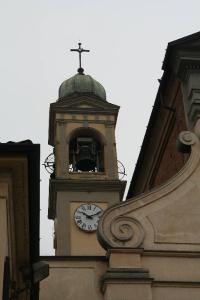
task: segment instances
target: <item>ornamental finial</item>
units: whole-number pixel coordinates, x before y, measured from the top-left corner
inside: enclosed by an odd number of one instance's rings
[[[81,48],[81,44],[79,41],[78,46],[80,46],[76,49],[70,49],[71,51],[75,51],[79,53],[79,64],[78,73],[82,75],[84,74],[84,70],[81,65],[81,56],[82,52],[88,52],[91,50],[88,50]]]

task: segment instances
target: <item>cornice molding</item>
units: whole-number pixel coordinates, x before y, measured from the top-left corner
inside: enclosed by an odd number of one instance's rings
[[[106,120],[88,120],[87,119],[88,123],[93,124],[105,124],[107,128],[108,127],[113,127],[115,126],[115,122],[114,121]],[[56,123],[60,124],[58,125],[63,125],[69,123],[78,123],[82,124],[87,120],[83,120],[77,119],[76,120],[72,119],[67,120],[65,119],[60,119],[56,120]]]
[[[185,81],[185,80],[187,77],[189,72],[193,72],[196,71],[200,72],[200,56],[199,58],[189,57],[179,57],[176,64],[176,73],[178,77],[181,81]]]
[[[57,192],[62,191],[84,191],[91,192],[102,191],[119,192],[120,198],[120,200],[122,200],[125,189],[126,183],[126,181],[114,180],[102,180],[84,179],[80,180],[76,179],[75,180],[71,179],[50,179],[49,184],[49,207],[48,218],[53,220],[56,216],[56,210]]]
[[[196,122],[200,117],[200,62],[200,53],[198,57],[194,57],[192,53],[191,55],[187,57],[183,57],[181,56],[177,58],[176,71],[177,76],[180,80],[182,84],[183,99],[186,113],[188,121],[188,125],[190,129],[194,127]]]
[[[138,283],[136,282],[143,283],[148,283],[150,284],[153,280],[154,279],[149,276],[149,272],[147,269],[143,268],[109,268],[106,273],[102,276],[101,281],[101,289],[102,293],[105,293],[107,284],[118,283]]]
[[[56,123],[56,113],[63,114],[70,114],[72,115],[77,114],[86,115],[91,114],[96,116],[101,115],[113,115],[114,119],[113,124],[116,125],[119,109],[120,107],[106,101],[103,101],[99,99],[87,96],[76,96],[78,97],[68,98],[63,98],[63,99],[56,102],[50,104],[49,117],[49,144],[53,146],[54,144],[54,139]],[[78,122],[76,121],[78,120],[74,119],[70,122]],[[80,106],[84,104],[86,107]],[[97,124],[98,120],[96,120]]]
[[[200,281],[160,281],[156,280],[152,282],[152,287],[174,287],[178,288],[176,287],[183,288],[200,288]]]

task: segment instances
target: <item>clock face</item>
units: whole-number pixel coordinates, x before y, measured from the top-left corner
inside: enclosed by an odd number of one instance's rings
[[[83,204],[77,208],[74,214],[74,219],[76,224],[80,229],[85,231],[92,232],[96,230],[97,229],[99,220],[101,215],[102,215],[103,211],[101,208],[94,204],[88,204]]]

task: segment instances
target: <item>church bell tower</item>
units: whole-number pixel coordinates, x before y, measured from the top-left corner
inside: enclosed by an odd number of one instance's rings
[[[98,256],[104,255],[104,251],[99,244],[97,240],[96,231],[99,219],[105,209],[120,202],[123,197],[126,182],[119,180],[118,173],[115,134],[115,129],[119,108],[119,106],[109,103],[106,99],[106,93],[104,87],[90,76],[85,74],[81,66],[81,53],[86,50],[81,48],[81,43],[78,49],[71,50],[79,51],[80,66],[76,75],[64,81],[59,88],[59,97],[57,101],[50,104],[49,131],[49,144],[54,148],[54,171],[51,176],[49,186],[49,208],[48,217],[54,220],[55,229],[54,246],[56,255],[63,256]]]

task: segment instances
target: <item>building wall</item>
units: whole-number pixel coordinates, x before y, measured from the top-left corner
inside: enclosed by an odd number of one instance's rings
[[[105,255],[105,251],[99,244],[96,237],[96,232],[87,232],[79,229],[75,223],[74,219],[74,215],[76,208],[85,203],[94,203],[100,207],[104,210],[108,207],[112,205],[116,204],[120,202],[119,193],[115,192],[109,192],[103,191],[99,192],[87,192],[81,191],[76,190],[76,191],[62,191],[57,192],[57,211],[56,215],[57,217],[55,225],[56,243],[56,255],[71,255],[76,256],[80,255],[87,256],[100,255]]]
[[[1,143],[0,146],[0,297],[2,300],[2,291],[4,291],[4,300],[17,298],[18,300],[39,299],[39,286],[36,277],[36,273],[34,268],[39,258],[39,169],[40,149],[39,145],[34,145],[29,140],[22,143]],[[35,272],[27,275],[25,280],[23,273],[23,269],[28,270],[32,266]],[[6,267],[4,273],[4,263],[6,257]],[[27,283],[29,280],[29,288]]]
[[[78,258],[71,257],[65,258],[54,257],[46,261],[49,265],[50,269],[50,273],[49,277],[42,281],[40,285],[40,300],[61,300],[65,299],[70,300],[104,300],[103,296],[101,292],[101,284],[100,277],[105,273],[107,266],[107,262],[105,258],[98,258],[96,259],[91,257],[89,258]],[[41,257],[41,260],[48,259],[48,257],[45,258]]]
[[[200,290],[199,272],[200,266],[200,254],[188,252],[181,253],[174,251],[163,251],[157,252],[149,251],[145,251],[141,254],[131,253],[125,253],[122,255],[111,255],[109,262],[106,258],[100,259],[91,258],[83,259],[72,257],[68,258],[62,257],[53,257],[48,259],[48,257],[41,257],[41,260],[45,260],[50,265],[50,276],[41,282],[40,287],[40,300],[61,300],[65,299],[70,300],[86,300],[90,299],[95,300],[119,300],[123,299],[138,300],[158,300],[162,299],[169,300],[187,300],[190,298],[193,300],[199,300]],[[148,270],[150,279],[145,284],[145,279],[138,279],[125,278],[111,279],[111,283],[103,283],[103,279],[107,270],[116,270],[118,267],[123,272],[129,268],[130,272],[126,274],[130,275],[134,268]]]
[[[187,155],[185,155],[177,150],[177,140],[178,136],[181,131],[186,130],[186,125],[184,109],[183,104],[182,94],[180,86],[178,88],[172,108],[173,108],[174,112],[170,112],[173,114],[170,126],[169,127],[169,131],[166,135],[165,143],[163,143],[160,155],[154,169],[150,183],[149,187],[152,188],[158,186],[163,183],[169,179],[179,171],[184,165],[187,159]],[[161,120],[157,121],[161,123]]]
[[[200,204],[199,200],[200,194],[199,184],[200,168],[200,144],[199,137],[192,133],[186,132],[182,140],[187,144],[189,139],[191,147],[191,154],[188,160],[180,172],[163,185],[157,188],[107,210],[100,220],[98,231],[99,239],[104,247],[108,249],[109,253],[109,267],[104,275],[103,286],[105,300],[122,300],[125,294],[125,300],[158,300],[162,299],[169,300],[187,300],[191,297],[192,300],[197,300],[200,296],[200,275],[199,271],[200,263],[200,235],[199,231],[200,225]]]
[[[5,180],[3,183],[2,178],[0,178],[0,234],[1,238],[0,249],[0,297],[2,300],[3,287],[4,267],[4,261],[6,256],[8,256],[8,232],[7,221],[8,223],[7,216],[7,209],[8,189],[8,184]]]
[[[128,199],[132,197],[148,191],[162,184],[178,172],[184,165],[188,157],[184,154],[179,152],[177,148],[177,141],[179,133],[187,129],[186,120],[184,109],[182,92],[180,82],[172,74],[165,79],[163,84],[159,89],[146,132],[140,154],[132,178],[127,197]]]
[[[3,242],[1,242],[0,251],[1,276],[3,272],[5,256],[8,256],[10,260],[10,281],[16,283],[16,288],[20,289],[24,288],[24,282],[22,276],[21,267],[27,265],[29,258],[29,236],[28,193],[27,170],[27,158],[24,156],[18,156],[15,155],[11,156],[0,156],[0,203],[1,207],[0,211],[1,221],[1,236],[3,236]],[[27,298],[26,292],[22,292],[19,296],[21,300]]]

